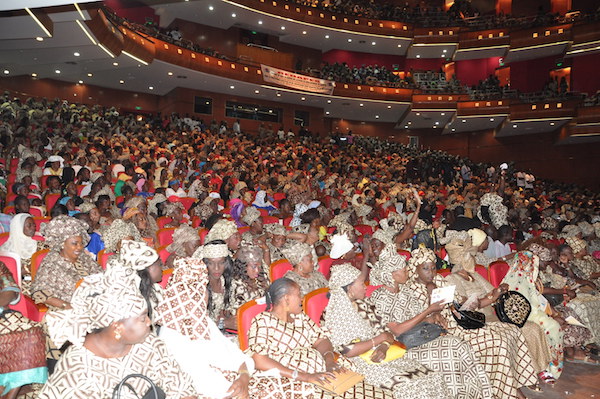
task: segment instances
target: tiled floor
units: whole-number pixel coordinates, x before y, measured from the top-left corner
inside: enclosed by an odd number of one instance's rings
[[[600,366],[596,366],[566,362],[563,374],[554,386],[550,386],[546,384],[542,385],[543,392],[535,392],[528,390],[524,392],[527,398],[536,399],[553,399],[566,398],[571,399],[596,398],[600,399]]]

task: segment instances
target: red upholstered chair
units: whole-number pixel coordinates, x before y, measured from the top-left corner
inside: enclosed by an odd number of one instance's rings
[[[266,304],[263,299],[258,301],[256,299],[246,303],[239,308],[237,312],[237,316],[238,336],[240,349],[243,351],[248,348],[248,334],[252,321],[256,315],[266,310]]]
[[[37,271],[40,265],[45,257],[49,252],[48,248],[42,250],[38,251],[33,254],[31,260],[31,276],[33,280]]]
[[[99,251],[97,255],[97,262],[105,271],[108,260],[111,255],[114,255],[114,253],[106,253],[104,249],[100,251]]]
[[[202,221],[200,217],[196,216],[195,215],[192,219],[192,224],[190,225],[194,228],[199,228]]]
[[[402,250],[400,249],[397,251],[399,255],[401,255],[405,257],[407,261],[411,258],[411,252],[406,250]]]
[[[475,271],[478,273],[488,281],[490,280],[489,273],[488,269],[484,266],[482,265],[476,265],[475,267]]]
[[[15,173],[19,163],[19,158],[12,158],[9,165],[11,173]]]
[[[490,277],[489,281],[494,287],[498,287],[508,272],[510,266],[506,262],[502,261],[496,261],[491,264],[489,270]]]
[[[5,206],[3,210],[3,213],[8,215],[13,214],[15,214],[15,207],[11,205],[7,206]]]
[[[43,217],[43,213],[42,208],[34,206],[31,206],[30,209],[29,213],[34,217]]]
[[[275,224],[279,223],[280,218],[279,220],[277,217],[273,216],[263,216],[263,224]]]
[[[17,196],[18,195],[12,192],[8,192],[6,198],[6,203],[14,202]],[[14,213],[14,208],[13,211]]]
[[[190,197],[182,197],[184,198],[177,197],[176,202],[180,202],[184,207],[186,213],[188,212],[190,208],[197,200],[196,198]]]
[[[283,225],[285,226],[289,226],[293,218],[292,217],[288,217],[283,220]]]
[[[164,216],[157,218],[157,224],[159,228],[160,229],[164,228],[165,225],[169,224],[172,220],[172,218]]]
[[[436,272],[443,277],[445,277],[451,274],[451,269],[441,269]]]
[[[170,255],[171,255],[167,250],[167,246],[169,245],[163,245],[165,246],[161,246],[158,248],[156,250],[162,262],[165,263]]]
[[[318,261],[319,267],[318,269],[328,280],[330,276],[330,271],[332,263],[335,260],[326,255],[325,255],[318,258]]]
[[[306,295],[303,300],[303,310],[316,324],[320,326],[321,316],[328,303],[329,297],[328,299],[329,287],[324,287],[311,292]]]
[[[50,212],[59,199],[60,198],[60,194],[47,194],[45,198],[45,203],[48,214]]]
[[[367,225],[357,225],[353,227],[362,235],[368,234],[371,235],[373,234],[373,229],[371,226]]]
[[[10,234],[9,232],[5,232],[0,234],[0,246],[4,244],[8,239]]]
[[[161,246],[165,246],[171,244],[173,241],[173,235],[176,229],[177,228],[171,227],[173,228],[162,228],[157,231],[157,237],[158,245]]]
[[[34,221],[36,225],[36,231],[40,231],[41,224],[50,222],[51,218],[47,217],[34,217]]]
[[[275,201],[280,201],[286,197],[285,193],[274,193],[273,197]]]
[[[282,259],[274,262],[270,266],[270,281],[272,282],[279,278],[283,277],[287,271],[294,269],[287,259]]]
[[[256,208],[259,210],[260,214],[263,218],[269,216],[269,211],[265,209],[260,209]],[[264,219],[263,222],[264,224]]]
[[[40,186],[40,188],[42,191],[47,188],[47,180],[49,177],[49,175],[43,175],[45,176],[41,176],[39,180]]]
[[[203,245],[205,240],[206,235],[208,234],[209,230],[205,228],[201,228],[203,229],[200,229],[198,233],[199,233],[201,245]]]
[[[9,305],[10,309],[18,311],[28,318],[33,321],[40,322],[44,315],[47,308],[45,305],[36,305],[31,298],[25,295],[21,294],[19,302],[14,305]],[[4,263],[10,271],[18,285],[21,286],[21,260],[18,254],[9,252],[0,251],[0,261]]]
[[[239,233],[242,234],[247,231],[248,231],[250,227],[248,226],[242,226],[244,227],[239,227],[238,230]]]
[[[516,252],[517,250],[517,245],[514,243],[509,243],[509,246],[512,252]]]
[[[45,241],[45,237],[40,234],[37,231],[32,238],[37,241]]]
[[[87,185],[77,185],[77,195],[80,196],[81,196],[81,194],[83,190],[86,186]]]
[[[366,297],[370,297],[373,292],[378,288],[382,286],[380,285],[367,285],[366,290]]]
[[[173,273],[173,269],[166,269],[168,270],[163,270],[162,275],[162,279],[159,283],[159,284],[163,289],[166,288],[167,285]]]

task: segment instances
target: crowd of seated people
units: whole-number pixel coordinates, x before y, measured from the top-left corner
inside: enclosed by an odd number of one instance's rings
[[[570,361],[596,365],[600,332],[600,197],[597,192],[537,179],[531,185],[519,186],[515,167],[496,168],[438,151],[425,150],[375,138],[357,137],[342,142],[339,135],[276,138],[191,125],[175,114],[144,120],[108,108],[41,99],[18,100],[5,93],[0,100],[2,158],[5,241],[0,248],[0,300],[3,367],[0,378],[6,397],[106,397],[128,374],[143,374],[170,398],[335,398],[320,386],[346,369],[365,377],[346,393],[352,398],[523,398],[526,387],[542,388],[558,379]],[[533,309],[521,327],[496,319],[490,307],[510,289],[523,293]],[[456,285],[455,301],[486,316],[486,322],[471,330],[458,322],[447,303],[431,302],[432,289]],[[319,289],[331,292],[321,318],[303,314],[302,299]],[[398,343],[421,328],[439,332],[403,349]],[[267,306],[248,325],[241,316],[246,305],[259,306],[262,297]],[[139,378],[127,382],[139,397],[153,389]],[[227,335],[239,331],[241,350]]]

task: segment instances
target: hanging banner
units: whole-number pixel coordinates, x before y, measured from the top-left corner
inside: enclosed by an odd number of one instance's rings
[[[262,75],[265,82],[276,84],[287,87],[309,92],[332,95],[335,86],[335,82],[299,74],[261,64]]]

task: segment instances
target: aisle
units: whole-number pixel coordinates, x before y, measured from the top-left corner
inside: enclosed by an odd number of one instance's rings
[[[566,363],[564,372],[558,382],[553,386],[546,385],[542,386],[543,392],[534,392],[527,389],[525,393],[528,399],[557,399],[562,398],[577,399],[600,398],[600,366],[595,366],[582,364]]]

